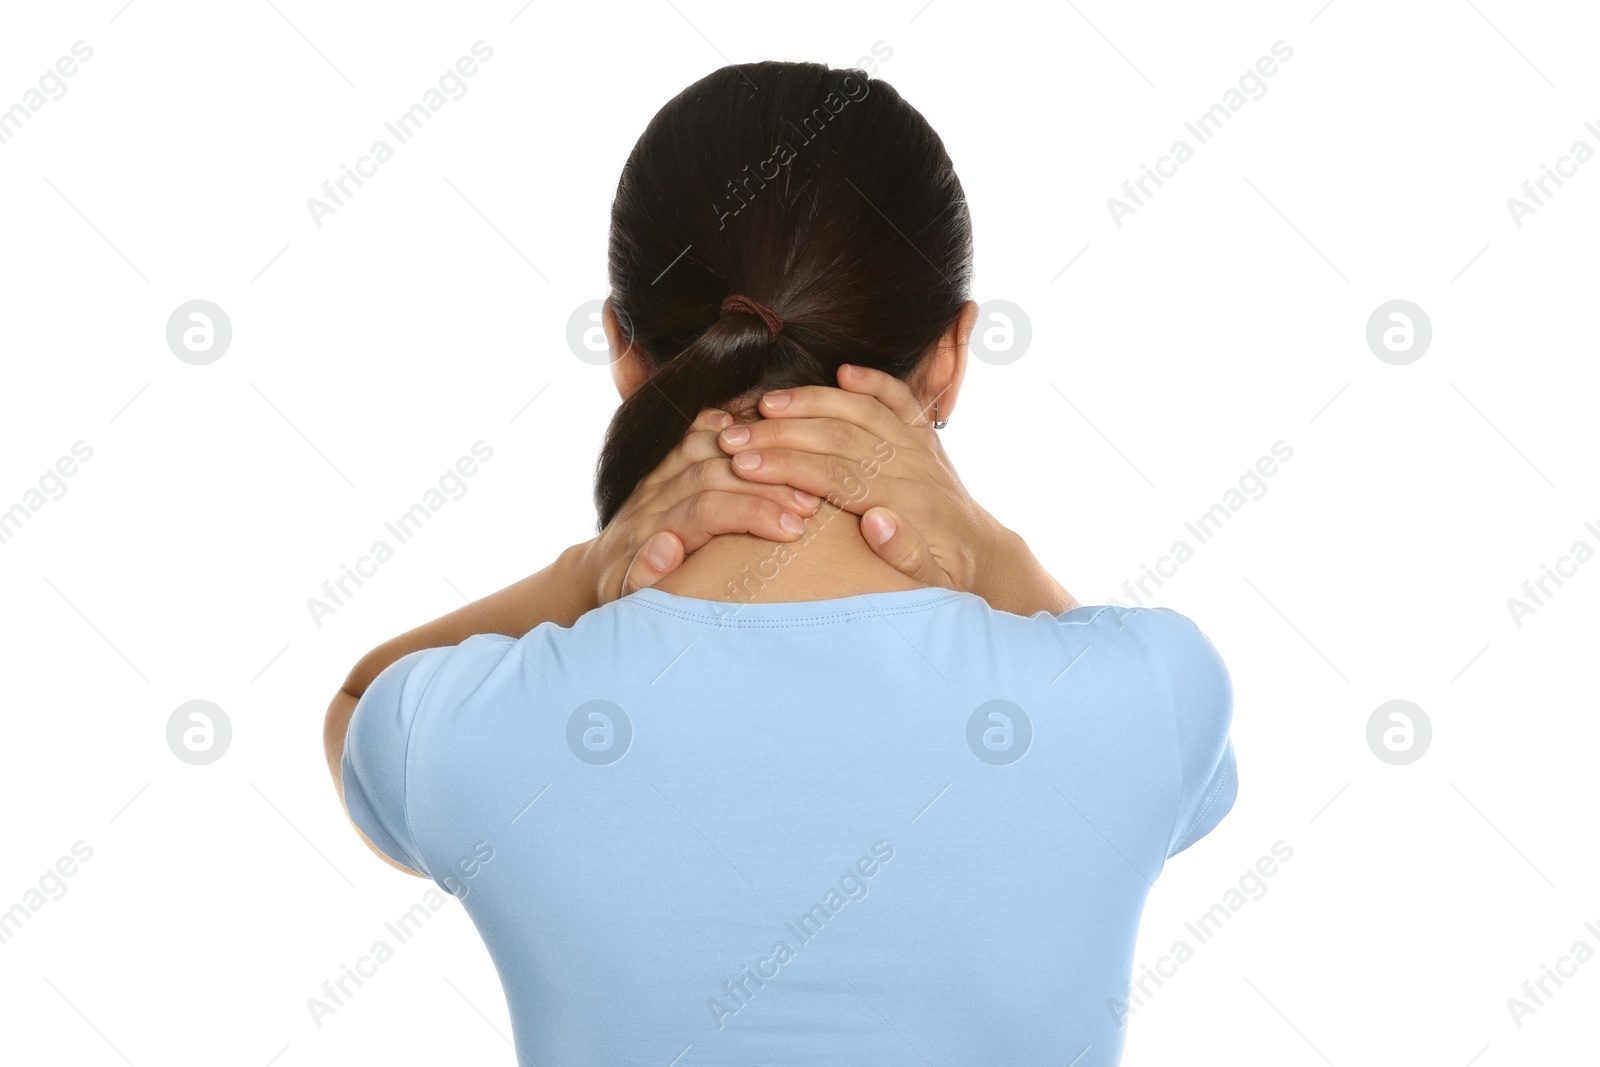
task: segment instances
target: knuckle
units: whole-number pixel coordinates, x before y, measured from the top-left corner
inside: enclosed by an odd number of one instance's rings
[[[689,501],[685,510],[686,518],[691,525],[701,527],[707,525],[714,515],[716,508],[716,500],[709,492],[701,492],[694,495]]]

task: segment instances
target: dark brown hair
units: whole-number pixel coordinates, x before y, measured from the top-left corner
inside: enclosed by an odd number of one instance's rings
[[[625,334],[654,373],[615,413],[599,458],[595,494],[601,527],[677,444],[701,409],[722,405],[752,390],[835,383],[843,362],[873,367],[904,379],[957,318],[967,297],[972,255],[971,225],[961,186],[938,134],[890,85],[863,73],[808,63],[770,62],[722,68],[688,87],[656,113],[623,167],[612,211],[609,259],[612,304]],[[743,295],[775,311],[784,325],[774,338],[762,317],[748,311],[720,312],[729,295]]]

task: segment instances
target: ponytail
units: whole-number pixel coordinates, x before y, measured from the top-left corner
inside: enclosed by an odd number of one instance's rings
[[[608,524],[637,485],[666,458],[682,439],[701,410],[718,405],[759,385],[769,354],[782,340],[772,338],[762,320],[743,314],[721,317],[682,351],[659,366],[655,373],[619,406],[609,426],[597,466],[595,498],[601,528]]]

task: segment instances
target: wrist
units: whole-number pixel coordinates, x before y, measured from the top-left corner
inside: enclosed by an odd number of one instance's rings
[[[984,547],[976,574],[973,592],[997,609],[1026,616],[1042,611],[1056,616],[1077,606],[1076,602],[1039,562],[1021,535],[1000,524],[991,517],[984,538]]]
[[[1016,533],[1003,525],[986,512],[982,512],[973,542],[976,547],[973,557],[971,582],[969,591],[997,606],[996,598],[1003,596],[1007,588],[1013,584],[1019,558],[1027,553],[1026,545]]]
[[[598,537],[572,546],[559,555],[553,566],[563,587],[572,592],[577,615],[581,615],[603,604],[602,596],[603,568],[599,557]]]

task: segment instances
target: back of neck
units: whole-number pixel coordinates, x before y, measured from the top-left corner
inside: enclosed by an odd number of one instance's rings
[[[921,588],[923,583],[910,579],[877,557],[863,539],[858,517],[824,503],[817,515],[806,521],[806,533],[794,542],[781,543],[746,534],[719,535],[691,555],[679,569],[657,583],[656,588],[679,596],[735,603],[763,603],[823,600],[873,593]]]

